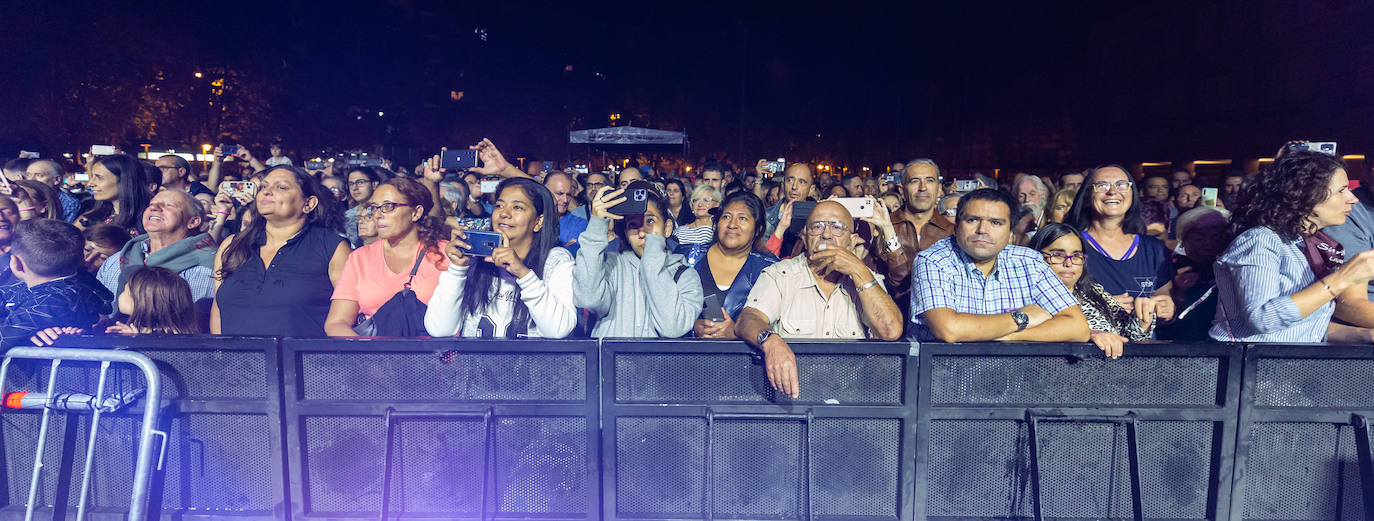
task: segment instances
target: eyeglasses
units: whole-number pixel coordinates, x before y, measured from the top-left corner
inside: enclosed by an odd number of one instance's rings
[[[163,166],[157,166],[158,169],[163,170],[173,169],[174,170],[179,168],[180,167],[169,165],[165,165]]]
[[[702,204],[718,202],[714,199],[706,198],[708,199],[695,199],[690,202],[693,204]]]
[[[366,185],[372,183],[372,180],[363,179],[353,181],[346,183],[351,187],[356,187]]]
[[[1047,263],[1052,264],[1061,264],[1067,266],[1081,265],[1085,263],[1086,255],[1079,253],[1080,254],[1067,255],[1059,252],[1051,253],[1042,253]]]
[[[343,188],[339,187],[329,187],[328,190],[333,193],[337,195],[343,192]]]
[[[387,203],[365,205],[363,208],[363,214],[367,216],[372,216],[375,211],[380,210],[380,213],[389,215],[395,211],[397,207],[407,207],[412,205],[408,203],[386,202]]]
[[[837,234],[847,231],[847,226],[840,222],[836,221],[817,221],[809,223],[805,226],[806,231],[809,235],[816,236],[822,235],[827,229]]]
[[[1103,193],[1114,187],[1119,191],[1126,191],[1131,189],[1133,185],[1133,182],[1121,180],[1114,183],[1104,181],[1100,182],[1096,182],[1091,185],[1092,189],[1096,192]]]

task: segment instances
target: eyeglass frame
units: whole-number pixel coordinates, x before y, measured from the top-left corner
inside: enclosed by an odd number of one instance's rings
[[[834,231],[837,235],[841,235],[849,231],[849,227],[838,221],[831,220],[827,221],[817,221],[809,222],[804,225],[805,232],[810,236],[822,236],[826,230]]]
[[[1106,193],[1113,188],[1123,192],[1131,190],[1135,185],[1134,181],[1124,180],[1119,180],[1114,183],[1106,181],[1099,181],[1089,184],[1092,190],[1096,193]],[[1100,190],[1098,186],[1104,186]]]
[[[410,203],[390,202],[386,202],[384,203],[363,205],[359,215],[372,216],[375,210],[384,215],[390,215],[395,212],[398,207],[410,207],[415,205]],[[387,207],[391,207],[388,211]]]
[[[1058,252],[1040,252],[1044,259],[1048,264],[1055,265],[1071,266],[1078,265],[1080,266],[1086,264],[1086,254],[1081,253],[1070,255]],[[1068,259],[1077,259],[1076,264],[1067,264]],[[1062,260],[1055,262],[1050,259],[1056,257],[1062,257]]]

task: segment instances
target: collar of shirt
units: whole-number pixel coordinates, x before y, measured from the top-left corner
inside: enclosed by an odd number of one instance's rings
[[[288,246],[300,241],[311,227],[312,225],[307,222],[301,229],[283,244],[283,247]],[[265,245],[267,241],[267,234],[265,231],[256,237],[254,244],[257,247],[261,247]]]
[[[1000,272],[999,268],[1006,262],[1010,255],[1009,251],[1009,246],[1004,246],[1002,250],[998,252],[993,269],[985,276],[975,263],[962,249],[958,244],[955,236],[951,236],[945,240],[950,241],[950,246],[953,251],[955,260],[962,266],[965,271],[971,275],[975,274],[990,280],[994,280],[1000,278]]]

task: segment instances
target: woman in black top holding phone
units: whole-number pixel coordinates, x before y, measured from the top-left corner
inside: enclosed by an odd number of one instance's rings
[[[715,239],[714,243],[680,246],[676,252],[683,255],[700,276],[705,300],[711,309],[705,309],[701,318],[694,322],[693,331],[697,337],[712,338],[734,338],[734,320],[744,308],[749,293],[762,270],[779,260],[774,254],[755,249],[754,245],[763,234],[765,226],[763,222],[765,209],[761,200],[752,192],[740,191],[725,197],[715,218]]]

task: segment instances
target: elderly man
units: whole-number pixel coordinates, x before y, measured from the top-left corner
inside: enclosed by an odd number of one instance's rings
[[[80,210],[80,201],[74,196],[59,188],[66,171],[58,162],[48,159],[40,159],[28,164],[25,170],[25,178],[41,182],[53,187],[57,191],[62,214],[62,220],[70,222],[75,220]]]
[[[1089,340],[1089,327],[1077,301],[1037,251],[1011,244],[1013,206],[1017,204],[1007,193],[992,189],[979,189],[964,196],[959,202],[954,235],[921,252],[915,261],[911,310],[914,337],[919,340],[952,342],[1005,341],[1083,342]]]
[[[574,185],[572,176],[560,170],[551,171],[545,178],[544,184],[553,196],[556,209],[559,215],[559,244],[568,249],[571,254],[576,255],[576,238],[587,228],[588,220],[577,216],[570,212],[570,208],[573,198]]]
[[[211,235],[198,232],[205,213],[199,201],[186,192],[178,190],[163,190],[154,196],[142,215],[142,224],[147,232],[132,239],[118,252],[110,256],[97,272],[97,279],[117,297],[121,292],[130,275],[139,268],[146,266],[159,266],[179,273],[189,284],[193,299],[204,313],[199,315],[202,321],[208,320],[209,305],[214,296],[213,265],[217,245]]]
[[[1042,222],[1048,196],[1048,188],[1038,176],[1026,174],[1019,174],[1015,179],[1013,185],[1015,198],[1021,205],[1028,206],[1034,214],[1034,219],[1037,223]]]
[[[893,298],[897,301],[905,316],[910,299],[912,262],[919,252],[953,234],[954,223],[936,212],[941,178],[938,165],[933,160],[922,158],[907,162],[902,174],[905,199],[901,208],[893,212],[890,217],[890,227],[876,222],[876,227],[886,241],[874,258],[874,268],[887,276],[886,283]]]
[[[795,398],[799,392],[795,358],[785,338],[812,339],[869,339],[895,340],[902,335],[902,314],[882,285],[882,277],[868,268],[851,249],[861,238],[854,232],[853,219],[843,205],[832,201],[818,203],[807,219],[804,233],[805,253],[765,268],[751,290],[735,329],[737,337],[763,351],[768,377],[774,389]]]

